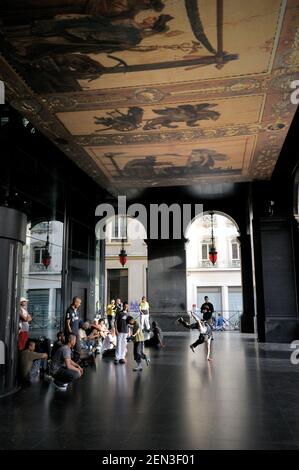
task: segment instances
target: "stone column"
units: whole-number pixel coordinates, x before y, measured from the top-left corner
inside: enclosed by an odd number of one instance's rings
[[[255,313],[254,304],[253,273],[252,263],[251,244],[250,235],[245,234],[239,237],[241,252],[241,267],[242,285],[243,307],[243,313],[241,317],[241,333],[254,333],[254,317]]]
[[[260,329],[264,326],[264,340],[268,342],[284,342],[289,343],[297,337],[299,324],[296,281],[295,274],[295,261],[293,241],[292,226],[291,221],[289,217],[269,217],[259,219],[260,249],[259,264],[256,263],[256,271],[259,271],[256,286],[258,313],[259,318],[264,321],[264,325],[259,325]]]

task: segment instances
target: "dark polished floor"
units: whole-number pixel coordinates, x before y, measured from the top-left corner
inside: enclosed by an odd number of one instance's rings
[[[167,348],[163,351],[151,352],[152,364],[140,373],[132,372],[132,352],[130,347],[128,365],[116,365],[110,360],[98,359],[96,369],[88,368],[83,378],[63,394],[54,390],[52,384],[36,383],[12,396],[0,400],[0,449],[144,449],[148,450],[181,449],[299,449],[299,410],[298,401],[299,379],[299,365],[290,364],[290,351],[287,346],[257,344],[253,336],[227,332],[216,334],[213,344],[213,364],[208,364],[205,360],[202,346],[194,354],[187,348],[196,332],[179,334],[166,336]]]

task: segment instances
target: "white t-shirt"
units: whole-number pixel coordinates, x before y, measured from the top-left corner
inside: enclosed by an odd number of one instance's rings
[[[22,314],[22,318],[20,314],[20,331],[27,332],[29,331],[29,322],[23,319],[23,318],[27,319],[29,318],[29,314],[27,310],[23,307],[20,307],[20,313]]]

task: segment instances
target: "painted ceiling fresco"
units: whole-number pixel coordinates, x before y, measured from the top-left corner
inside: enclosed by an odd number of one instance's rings
[[[299,0],[291,0],[22,0],[0,0],[1,22],[1,39],[0,78],[6,83],[6,99],[94,179],[111,191],[123,188],[194,184],[204,182],[246,181],[270,178],[296,109],[291,102],[291,82],[299,78]]]

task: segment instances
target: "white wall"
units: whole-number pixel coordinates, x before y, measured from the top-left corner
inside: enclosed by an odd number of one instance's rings
[[[124,247],[127,253],[127,262],[125,266],[128,270],[128,302],[140,302],[142,296],[147,295],[146,290],[147,249],[147,246],[143,239],[147,237],[144,229],[138,221],[132,219],[128,219],[128,240],[124,243]],[[122,246],[121,241],[111,241],[111,224],[107,224],[107,228],[108,240],[106,240],[106,254],[105,258],[106,270],[106,280],[105,284],[107,287],[107,269],[120,269],[121,267],[118,256]],[[135,239],[130,238],[130,234],[134,234],[138,233],[139,238]],[[107,290],[105,304],[111,300],[107,298]]]
[[[223,310],[229,310],[228,299],[228,295],[227,288],[230,286],[236,287],[237,286],[241,286],[241,270],[228,270],[224,271],[220,270],[216,271],[200,270],[187,270],[187,309],[191,310],[193,304],[197,304],[197,287],[217,286],[222,288],[222,306]]]
[[[221,287],[222,307],[223,310],[229,310],[228,297],[228,287],[241,287],[241,269],[233,267],[231,243],[237,241],[238,231],[236,226],[226,217],[216,214],[214,216],[214,231],[215,243],[218,254],[217,261],[215,266],[208,262],[209,267],[203,267],[201,247],[203,242],[211,240],[211,233],[210,216],[200,217],[194,221],[187,232],[186,237],[189,241],[186,246],[187,274],[187,309],[191,311],[192,305],[197,304],[197,287]]]

